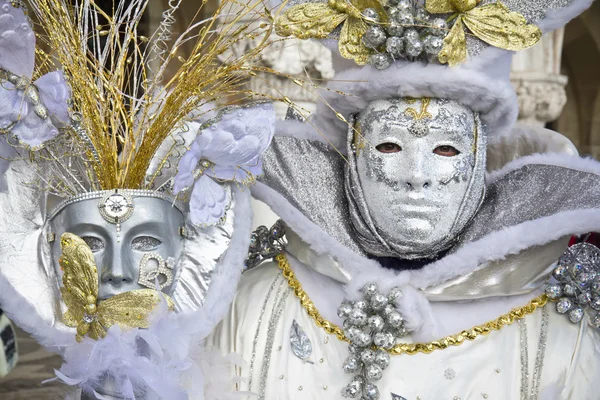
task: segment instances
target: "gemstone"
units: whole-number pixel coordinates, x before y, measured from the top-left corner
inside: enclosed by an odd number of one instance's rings
[[[418,57],[423,51],[423,43],[420,41],[415,41],[413,42],[407,42],[406,44],[405,51],[406,49],[406,54],[411,57]]]
[[[577,275],[575,279],[579,287],[584,288],[590,285],[594,277],[592,273],[582,272]]]
[[[366,378],[369,380],[377,380],[381,379],[383,372],[380,366],[376,364],[371,364],[366,367]]]
[[[372,364],[375,360],[375,354],[372,350],[368,349],[365,349],[361,354],[361,359],[364,364],[369,365],[367,364]]]
[[[378,293],[371,297],[370,302],[372,308],[376,311],[378,311],[383,310],[388,303],[388,301],[387,297],[382,294]]]
[[[436,18],[429,22],[430,27],[429,31],[431,34],[442,37],[446,36],[449,30],[448,25],[445,19],[441,18]]]
[[[394,302],[400,298],[402,297],[402,290],[398,287],[393,287],[390,291],[388,297],[390,302]]]
[[[568,296],[575,296],[577,292],[577,290],[575,286],[570,284],[565,284],[563,288],[564,294]]]
[[[355,341],[358,346],[365,347],[371,345],[372,340],[371,335],[368,334],[364,332],[360,332],[357,336],[355,340]]]
[[[352,326],[345,330],[346,337],[347,336],[351,341],[355,341],[358,336],[361,332],[361,331],[359,328]]]
[[[396,6],[396,8],[400,10],[408,13],[412,13],[413,7],[411,0],[398,0]]]
[[[365,311],[368,309],[368,305],[366,301],[360,300],[362,301],[357,301],[354,303],[354,307]]]
[[[396,328],[400,327],[403,324],[404,320],[400,314],[396,311],[395,311],[387,315],[387,321],[391,327]]]
[[[382,53],[378,53],[371,55],[369,62],[377,69],[379,70],[383,70],[389,67],[391,64],[393,60],[392,59],[389,55]]]
[[[390,304],[388,304],[384,307],[383,311],[383,315],[387,315],[386,316],[392,312],[396,311],[395,310],[394,306]]]
[[[576,263],[569,268],[569,270],[573,276],[576,276],[583,272],[587,271],[586,270],[585,266],[580,263]]]
[[[376,284],[377,283],[369,283],[365,285],[362,290],[364,294],[366,297],[370,297],[377,293],[378,288]]]
[[[367,383],[366,388],[365,386],[363,398],[366,400],[377,400],[380,398],[380,394],[378,389],[377,386],[371,383]]]
[[[393,336],[391,333],[387,332],[379,332],[374,335],[373,340],[374,344],[378,347],[389,349],[393,346],[395,341]]]
[[[420,41],[420,36],[417,30],[413,28],[409,28],[411,29],[407,29],[404,34],[404,38],[406,42],[413,42]]]
[[[376,23],[380,21],[380,19],[379,15],[375,9],[371,8],[367,8],[362,11],[362,15],[367,21],[368,22]]]
[[[378,315],[374,315],[370,317],[369,316],[367,324],[373,331],[377,332],[383,329],[384,323],[384,321],[382,317]]]
[[[342,303],[338,309],[337,312],[338,317],[343,318],[347,317],[353,309],[351,305],[348,303]]]
[[[347,357],[345,361],[344,360],[343,368],[346,373],[353,373],[357,371],[360,367],[360,362],[358,358],[352,355],[348,356],[350,357]]]
[[[557,303],[556,307],[558,312],[562,314],[563,314],[569,311],[573,306],[571,299],[562,297]]]
[[[367,316],[366,312],[360,309],[356,308],[355,308],[348,314],[348,319],[353,325],[358,326],[363,326],[366,324],[367,320]]]
[[[568,269],[567,267],[563,265],[559,265],[553,270],[552,274],[555,279],[559,281],[565,281],[568,277]]]
[[[94,317],[85,313],[84,312],[83,318],[82,318],[84,322],[88,323],[88,324],[93,322],[94,321]]]
[[[590,318],[590,325],[591,325],[596,328],[600,328],[600,314],[596,314],[593,318]]]
[[[394,15],[395,16],[395,20],[398,24],[406,27],[407,26],[413,26],[414,24],[414,18],[412,14],[410,12],[400,9],[399,12]]]
[[[578,295],[576,300],[578,304],[587,305],[591,300],[591,293],[587,292],[583,292]]]
[[[415,18],[416,24],[423,25],[429,22],[429,14],[424,8],[420,7],[415,11]]]
[[[428,36],[424,41],[424,49],[427,54],[434,55],[438,55],[441,50],[444,44],[443,39],[439,37],[435,36]]]
[[[385,351],[380,349],[379,351],[378,349],[375,355],[375,363],[379,365],[382,369],[386,369],[388,366],[390,362],[390,355],[386,352]]]
[[[600,279],[595,279],[591,286],[592,291],[597,294],[600,294]]]
[[[562,289],[560,285],[554,284],[556,285],[550,285],[546,288],[545,292],[548,297],[549,298],[553,300],[559,299],[561,295],[562,297]]]
[[[350,353],[355,354],[360,352],[361,350],[361,348],[355,344],[353,343],[351,344],[350,344],[348,348]]]
[[[590,302],[590,305],[594,310],[599,311],[600,311],[600,296],[596,296],[592,298]]]
[[[571,322],[576,323],[580,322],[582,320],[584,313],[583,309],[579,307],[572,309],[569,313],[569,318]]]
[[[389,35],[394,36],[401,36],[404,31],[404,27],[396,22],[394,19],[390,24],[386,26],[386,30]]]
[[[404,42],[402,38],[394,36],[387,38],[386,45],[386,52],[391,55],[395,59],[404,57]]]
[[[369,48],[375,49],[385,43],[387,36],[385,31],[382,26],[370,26],[367,30],[362,36],[362,40],[365,46]]]

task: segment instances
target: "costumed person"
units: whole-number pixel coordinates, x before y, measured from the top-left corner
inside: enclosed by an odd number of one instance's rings
[[[268,28],[251,28],[254,34],[264,31],[265,41],[242,57],[229,57],[224,64],[217,58],[249,31],[224,23],[218,27],[219,15],[227,15],[233,3],[222,1],[214,15],[186,30],[180,38],[170,38],[177,1],[166,10],[156,33],[148,39],[137,32],[148,0],[121,1],[109,15],[90,0],[75,3],[51,0],[30,1],[27,8],[21,1],[1,0],[0,7],[0,117],[3,184],[0,196],[0,304],[5,313],[46,348],[63,356],[64,362],[56,378],[73,387],[73,398],[98,399],[226,399],[232,383],[227,367],[237,359],[203,350],[202,341],[226,313],[247,254],[252,220],[248,186],[261,171],[260,155],[270,143],[276,118],[271,103],[237,104],[253,96],[243,86],[254,67],[252,62],[268,42]],[[261,17],[255,10],[260,3],[250,3],[235,10],[250,19]],[[187,59],[177,55],[177,48],[190,40],[195,43]],[[167,66],[179,66],[173,78],[163,79]],[[35,13],[39,32],[34,32],[27,12]],[[220,110],[211,104],[217,101],[230,103]]]
[[[570,141],[548,130],[516,125],[517,99],[508,79],[512,52],[534,44],[544,33],[560,27],[588,7],[589,1],[428,1],[419,4],[404,0],[333,2],[295,2],[277,17],[278,34],[330,39],[337,46],[336,77],[327,87],[315,113],[306,121],[285,121],[277,125],[275,137],[263,160],[264,176],[251,191],[285,221],[269,230],[261,227],[255,234],[248,263],[231,310],[207,341],[207,345],[241,354],[250,365],[250,376],[239,388],[256,393],[259,399],[585,399],[600,399],[600,249],[583,242],[566,249],[570,236],[598,230],[600,223],[600,163],[578,157]],[[279,252],[274,261],[257,266],[262,259]]]

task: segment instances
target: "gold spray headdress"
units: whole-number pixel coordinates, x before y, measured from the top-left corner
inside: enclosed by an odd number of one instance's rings
[[[93,191],[119,189],[143,190],[156,188],[156,179],[172,161],[173,154],[181,155],[185,148],[172,148],[160,154],[160,159],[155,159],[158,149],[176,129],[185,129],[185,123],[198,116],[198,110],[214,102],[229,104],[251,98],[254,94],[244,86],[253,73],[254,63],[263,48],[267,46],[270,26],[243,25],[237,22],[244,19],[264,17],[261,1],[242,3],[226,0],[221,2],[212,16],[187,28],[181,36],[169,42],[172,19],[168,11],[155,33],[147,37],[140,34],[140,23],[150,0],[136,0],[116,3],[111,13],[106,12],[92,0],[86,0],[73,4],[65,0],[34,0],[29,3],[43,31],[38,33],[37,61],[32,76],[17,82],[21,74],[0,73],[0,80],[11,78],[17,87],[38,88],[31,81],[58,66],[70,90],[68,113],[62,113],[59,119],[49,107],[45,111],[62,133],[51,140],[21,141],[13,146],[34,150],[29,156],[40,168],[40,183],[49,192],[66,198]],[[220,59],[229,48],[248,36],[264,38],[256,47],[242,54],[230,53],[226,60]],[[179,48],[190,42],[194,43],[188,56],[184,58]],[[166,70],[179,66],[173,77],[166,78]],[[22,105],[30,105],[34,96],[23,97]],[[18,128],[16,123],[3,129],[4,134]],[[24,7],[19,1],[4,5],[20,8]],[[235,17],[222,18],[235,12]]]

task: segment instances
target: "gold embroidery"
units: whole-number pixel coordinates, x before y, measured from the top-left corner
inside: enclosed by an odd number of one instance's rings
[[[368,27],[361,14],[364,9],[372,8],[377,11],[383,23],[387,22],[387,15],[384,11],[382,5],[376,0],[352,0],[348,2],[344,0],[329,0],[328,3],[305,3],[294,6],[278,17],[275,26],[277,35],[286,37],[292,35],[300,39],[317,38],[325,38],[337,27],[343,23],[338,44],[340,53],[343,57],[354,60],[357,64],[362,65],[366,64],[372,51],[363,44],[362,37]]]
[[[415,120],[429,119],[433,117],[427,110],[431,100],[431,99],[426,97],[419,99],[421,102],[421,107],[418,113],[414,108],[410,107],[405,110],[405,114],[410,117],[411,117]],[[410,104],[412,103],[406,101]]]
[[[436,350],[443,350],[451,346],[458,346],[462,344],[466,341],[471,341],[482,335],[486,335],[493,331],[497,331],[508,325],[512,324],[516,321],[522,319],[536,311],[537,309],[545,306],[548,300],[547,295],[543,294],[533,299],[526,305],[522,307],[513,309],[508,313],[503,315],[496,319],[438,340],[426,343],[398,343],[391,349],[386,351],[393,355],[399,355],[406,354],[413,355],[419,353],[423,353],[428,354]],[[308,296],[297,279],[287,260],[285,253],[281,253],[275,258],[281,271],[288,284],[300,301],[302,306],[319,327],[329,334],[335,335],[340,341],[350,342],[341,328],[322,317],[318,310]]]

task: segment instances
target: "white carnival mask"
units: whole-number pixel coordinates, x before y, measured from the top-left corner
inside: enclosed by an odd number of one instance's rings
[[[485,140],[478,117],[473,111],[455,101],[429,98],[417,99],[403,98],[372,101],[358,116],[350,144],[355,156],[350,163],[347,190],[357,212],[351,213],[354,227],[365,250],[372,255],[404,258],[418,258],[431,257],[448,248],[471,219],[479,207],[485,191]]]

